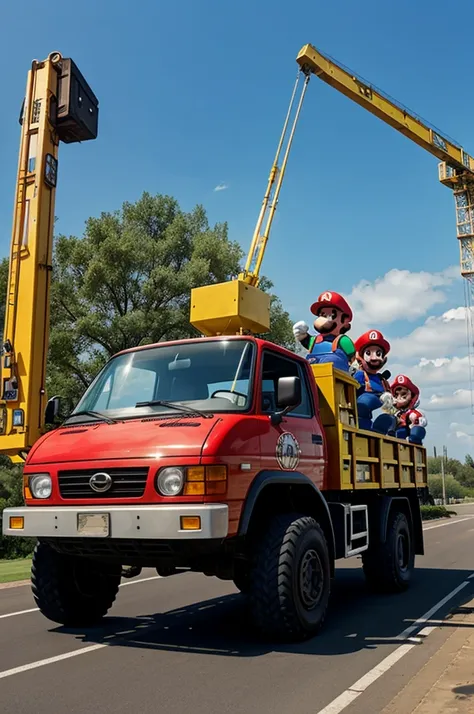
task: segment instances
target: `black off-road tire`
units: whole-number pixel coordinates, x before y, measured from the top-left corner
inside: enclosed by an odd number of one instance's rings
[[[387,534],[385,543],[379,543],[362,554],[363,568],[367,583],[373,591],[387,593],[402,592],[408,589],[414,568],[415,558],[411,530],[407,519],[404,513],[395,511],[390,513],[387,528]]]
[[[301,641],[317,633],[325,620],[330,593],[330,560],[327,543],[322,529],[313,518],[297,514],[286,514],[273,518],[256,549],[256,554],[251,576],[250,598],[252,616],[256,626],[265,637],[280,641]]]
[[[59,553],[46,543],[38,542],[34,551],[31,574],[32,591],[37,605],[42,614],[53,622],[72,627],[85,627],[97,624],[107,613],[116,598],[121,578],[121,566],[106,566],[102,563]]]

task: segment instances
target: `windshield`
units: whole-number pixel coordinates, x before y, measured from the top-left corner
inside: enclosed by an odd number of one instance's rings
[[[251,382],[254,351],[254,344],[247,340],[225,340],[193,341],[188,343],[158,347],[122,354],[110,361],[89,388],[71,416],[75,413],[95,412],[97,418],[102,414],[124,417],[143,416],[149,413],[172,413],[179,416],[179,403],[189,407],[181,413],[190,415],[190,406],[201,412],[243,411],[249,408],[251,399]],[[168,401],[168,405],[155,403]]]

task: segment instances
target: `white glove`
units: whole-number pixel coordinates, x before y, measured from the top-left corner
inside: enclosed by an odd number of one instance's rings
[[[309,326],[303,321],[299,321],[293,325],[293,333],[296,340],[300,341],[308,335],[309,331]]]
[[[384,408],[389,408],[393,407],[394,403],[393,397],[391,393],[389,392],[384,392],[380,395],[380,399]]]
[[[418,417],[414,414],[411,414],[409,418],[412,423],[412,426],[415,426],[426,427],[428,422],[426,418],[422,415]]]

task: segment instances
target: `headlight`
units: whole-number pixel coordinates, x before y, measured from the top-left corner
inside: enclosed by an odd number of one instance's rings
[[[50,474],[37,474],[29,477],[29,486],[32,494],[34,498],[42,499],[46,499],[50,497],[52,492],[52,482]]]
[[[176,467],[166,467],[160,471],[157,480],[157,488],[160,493],[165,496],[175,496],[179,495],[183,487],[184,481],[184,469]]]

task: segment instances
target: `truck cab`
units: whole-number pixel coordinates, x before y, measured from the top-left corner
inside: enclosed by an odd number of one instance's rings
[[[325,619],[335,559],[363,553],[366,575],[373,584],[400,590],[408,585],[416,552],[424,552],[416,491],[426,483],[424,448],[358,430],[354,380],[328,365],[310,366],[305,359],[264,340],[242,335],[167,342],[121,352],[109,361],[61,427],[45,435],[32,447],[24,468],[25,508],[6,509],[3,518],[4,535],[37,537],[32,572],[33,591],[39,607],[49,619],[65,624],[91,624],[105,615],[116,596],[121,576],[152,566],[163,576],[191,570],[232,580],[242,592],[251,594],[254,620],[260,630],[280,639],[300,639],[315,633]]]

